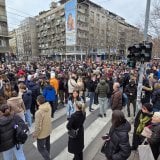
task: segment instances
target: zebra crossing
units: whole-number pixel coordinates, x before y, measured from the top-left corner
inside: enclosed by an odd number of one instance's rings
[[[53,128],[52,132],[50,136],[51,150],[51,154],[52,160],[71,160],[73,159],[73,155],[69,153],[68,152],[68,136],[66,126],[67,122],[66,117],[66,108],[64,107],[55,113],[55,117],[53,120]],[[111,118],[111,110],[109,110],[107,111],[107,115],[105,118],[101,118],[97,117],[97,116],[99,112],[99,106],[97,105],[93,105],[94,110],[93,112],[89,112],[88,107],[86,110],[86,119],[84,129],[85,129],[84,134],[84,138],[85,146],[84,150],[88,147],[89,147],[90,144],[97,136],[110,120]],[[60,125],[54,125],[54,121],[58,121],[57,122],[61,120],[61,118],[63,119]],[[37,147],[36,140],[33,144],[34,148],[37,149]],[[64,141],[63,145],[61,145],[61,141]],[[56,150],[58,151],[55,151],[56,148],[61,148]],[[33,127],[34,129],[34,125],[33,123]],[[52,149],[54,150],[52,153]],[[87,124],[88,123],[90,124]],[[33,132],[33,129],[32,130]]]
[[[52,122],[53,128],[52,132],[50,136],[51,146],[51,159],[54,160],[71,160],[73,159],[73,155],[69,153],[68,152],[68,135],[66,127],[67,122],[66,115],[66,107],[60,109],[56,112]],[[99,148],[97,148],[97,142],[95,139],[98,138],[101,144],[99,145],[102,145],[101,137],[97,137],[100,135],[98,134],[103,130],[104,130],[111,118],[111,114],[112,112],[109,108],[107,111],[107,116],[103,118],[99,118],[98,116],[99,112],[99,106],[97,105],[93,105],[94,111],[90,113],[87,107],[86,112],[86,119],[84,125],[84,143],[85,145],[84,152],[90,149],[92,150],[92,145],[94,144],[95,145],[93,148],[96,148],[96,152],[93,154],[97,155],[96,154]],[[26,157],[26,160],[32,160],[34,159],[43,160],[43,159],[38,151],[36,143],[36,140],[32,138],[32,133],[34,130],[34,124],[33,124],[30,135],[27,141],[24,145],[24,153]],[[1,153],[0,155],[0,160],[3,159]],[[92,158],[86,159],[83,160],[92,160]],[[91,154],[89,153],[88,153],[86,154]]]

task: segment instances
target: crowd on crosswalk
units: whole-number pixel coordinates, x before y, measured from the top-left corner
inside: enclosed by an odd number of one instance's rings
[[[126,160],[130,155],[132,150],[137,150],[139,145],[145,141],[150,147],[155,160],[158,158],[160,151],[160,101],[160,63],[157,61],[152,61],[146,65],[143,77],[143,84],[141,98],[141,107],[137,111],[136,104],[138,79],[139,75],[139,68],[128,68],[125,63],[105,62],[106,61],[97,62],[89,60],[83,61],[66,61],[60,62],[44,60],[37,62],[13,62],[9,64],[0,64],[0,152],[2,152],[4,160],[13,160],[14,154],[17,160],[26,160],[26,153],[22,150],[26,143],[28,133],[38,142],[34,144],[44,160],[51,160],[51,151],[50,144],[64,134],[66,128],[68,135],[68,143],[66,148],[54,159],[64,159],[66,151],[73,154],[71,158],[75,160],[83,160],[83,151],[87,142],[84,140],[86,135],[90,136],[87,131],[93,128],[102,129],[107,122],[106,118],[110,118],[112,124],[110,130],[101,138],[104,140],[103,151],[102,151],[108,160]],[[55,129],[57,133],[52,128],[52,122],[55,119],[59,105],[63,106],[66,117],[66,121]],[[95,121],[95,125],[84,129],[84,123],[88,116],[94,113],[98,106],[99,112],[97,119],[102,119],[102,121]],[[127,110],[127,117],[134,116],[134,130],[132,144],[130,146],[128,133],[130,132],[131,126],[122,110],[125,106]],[[112,114],[108,115],[107,111],[112,109]],[[131,107],[133,107],[133,113],[131,113]],[[54,141],[51,137],[55,137]]]

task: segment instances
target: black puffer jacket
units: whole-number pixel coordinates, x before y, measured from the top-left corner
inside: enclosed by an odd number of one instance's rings
[[[130,99],[128,100],[132,100],[131,101],[136,99],[137,95],[137,85],[135,84],[132,85],[130,82],[126,87],[125,89],[125,93],[126,93],[128,98]]]
[[[14,135],[14,127],[13,116],[6,117],[2,116],[0,118],[0,152],[6,151],[10,149],[15,146]]]
[[[110,139],[111,140],[107,143],[106,156],[108,159],[109,160],[127,160],[127,159],[130,155],[131,154],[131,150],[129,142],[129,137],[128,133],[131,129],[131,126],[127,120],[126,119],[125,123],[124,123],[118,127],[116,128],[112,128],[112,126],[109,133]]]
[[[98,82],[97,81],[89,80],[87,84],[88,92],[95,92],[95,90],[97,86]]]
[[[155,109],[160,110],[160,89],[158,89],[154,91],[152,95],[152,98],[153,108],[157,108]]]

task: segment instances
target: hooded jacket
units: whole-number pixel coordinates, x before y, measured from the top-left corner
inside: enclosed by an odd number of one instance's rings
[[[54,88],[50,85],[49,85],[45,86],[45,87],[43,91],[43,96],[46,98],[44,99],[48,102],[57,100],[56,99],[56,92]]]
[[[105,80],[100,80],[99,85],[98,83],[97,87],[95,91],[98,95],[98,97],[103,98],[107,97],[107,96],[109,92],[109,86],[106,82]]]
[[[40,89],[39,85],[32,81],[29,81],[27,85],[27,88],[32,91],[32,99],[36,99],[40,94]]]
[[[10,149],[15,146],[14,133],[14,127],[13,116],[7,116],[9,117],[1,116],[0,117],[0,152],[6,151]]]
[[[36,139],[42,139],[48,137],[51,133],[52,129],[51,118],[51,107],[49,103],[47,102],[45,103],[40,105],[38,110],[36,111],[35,116],[35,127],[34,136],[38,138]]]
[[[15,113],[25,112],[25,106],[22,98],[20,97],[11,97],[11,98],[7,100],[7,103],[10,107],[11,105],[11,110]]]
[[[111,127],[109,134],[110,138],[110,139],[107,144],[106,155],[106,157],[110,160],[127,160],[127,159],[130,155],[131,154],[131,150],[129,142],[129,137],[128,133],[131,129],[131,126],[127,120],[126,119],[125,123],[121,124],[119,127],[115,128]]]
[[[56,93],[56,96],[58,94],[59,86],[59,82],[55,77],[51,77],[50,81],[50,85],[55,89]]]

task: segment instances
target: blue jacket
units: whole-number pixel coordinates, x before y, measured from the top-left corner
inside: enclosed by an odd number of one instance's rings
[[[48,85],[44,87],[43,92],[43,96],[46,98],[44,99],[48,102],[57,100],[56,99],[56,92],[54,88],[50,85]]]
[[[76,112],[76,108],[75,104],[73,104],[72,100],[68,100],[67,107],[67,118],[71,118],[71,115]]]
[[[71,118],[71,115],[76,112],[76,107],[74,103],[73,103],[71,98],[69,98],[67,105],[67,119]],[[78,101],[80,101],[84,102],[82,97],[79,97]]]

